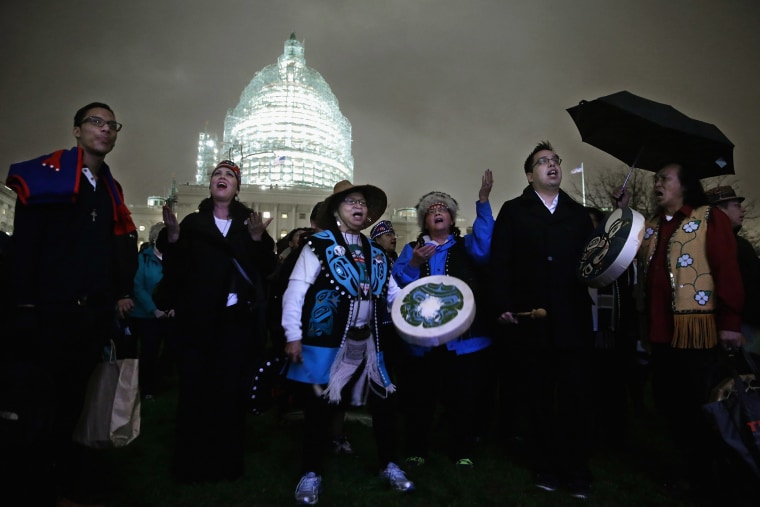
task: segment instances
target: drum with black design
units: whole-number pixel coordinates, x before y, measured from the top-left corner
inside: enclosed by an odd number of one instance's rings
[[[411,283],[402,289],[394,300],[391,313],[393,323],[399,335],[408,343],[424,346],[437,346],[448,342],[463,334],[470,326],[474,320],[476,308],[473,294],[469,286],[463,281],[455,277],[444,275],[435,275],[422,278]]]
[[[622,274],[631,264],[643,239],[645,219],[642,214],[630,208],[624,207],[613,210],[596,229],[584,248],[577,273],[579,278],[590,287],[599,288],[609,285]]]

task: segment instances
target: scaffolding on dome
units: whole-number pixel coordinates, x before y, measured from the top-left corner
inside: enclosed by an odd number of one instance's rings
[[[212,133],[202,132],[199,138],[196,184],[207,184],[209,175],[220,155],[238,162],[241,168],[242,183],[266,188],[281,187],[332,189],[335,183],[343,179],[353,180],[353,158],[351,152],[351,124],[340,111],[337,99],[327,83],[319,73],[305,64],[303,44],[292,34],[277,62],[261,69],[243,91],[238,105],[228,111],[225,119],[223,140],[220,144]]]

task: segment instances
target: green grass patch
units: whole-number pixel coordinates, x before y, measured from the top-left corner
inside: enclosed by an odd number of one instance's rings
[[[473,470],[459,470],[442,454],[433,453],[424,466],[406,472],[418,487],[414,493],[404,494],[393,491],[378,477],[376,454],[370,428],[358,420],[349,419],[345,426],[356,455],[328,457],[323,474],[323,490],[319,505],[377,507],[398,506],[421,507],[508,506],[524,507],[603,506],[629,507],[654,506],[680,507],[684,504],[660,494],[654,472],[674,459],[671,447],[660,422],[648,406],[631,420],[631,433],[627,450],[597,452],[591,464],[595,479],[590,500],[583,501],[572,498],[562,489],[548,494],[532,486],[532,473],[507,446],[494,439],[486,439],[472,458],[476,465]],[[245,477],[237,481],[212,484],[176,485],[171,478],[175,401],[176,391],[171,388],[155,400],[142,403],[142,435],[126,448],[108,451],[116,473],[115,499],[108,507],[241,507],[294,505],[293,492],[298,479],[302,422],[296,419],[282,423],[273,411],[257,416],[249,415]],[[433,434],[433,444],[442,449],[443,435]]]

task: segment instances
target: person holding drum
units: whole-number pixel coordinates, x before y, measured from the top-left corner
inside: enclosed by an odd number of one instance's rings
[[[491,344],[490,332],[477,317],[471,327],[467,323],[453,340],[434,346],[404,343],[405,354],[402,362],[400,382],[405,423],[407,462],[410,466],[423,465],[427,457],[437,401],[442,398],[450,424],[450,443],[448,452],[459,468],[473,468],[472,453],[482,425],[483,414],[481,394],[486,392],[488,348]],[[424,194],[416,206],[418,221],[421,231],[416,241],[405,245],[393,268],[393,276],[402,288],[431,275],[449,275],[470,286],[478,298],[478,280],[489,259],[491,237],[494,223],[489,198],[493,182],[492,171],[486,170],[482,177],[476,209],[477,214],[472,233],[462,236],[456,225],[458,203],[447,193],[436,191]],[[431,337],[431,342],[438,343],[435,337]]]
[[[645,299],[645,309],[648,322],[646,337],[651,348],[652,383],[655,406],[667,419],[676,448],[683,459],[684,468],[667,481],[680,491],[675,492],[713,501],[725,500],[724,481],[714,476],[713,469],[718,459],[717,450],[706,444],[714,437],[700,408],[708,400],[710,391],[721,379],[719,346],[734,347],[742,344],[741,326],[744,295],[737,257],[737,245],[729,218],[719,207],[708,206],[708,199],[696,174],[685,165],[670,162],[656,172],[653,189],[656,212],[646,221],[644,239],[637,256]],[[627,189],[621,188],[613,195],[622,207],[627,206],[630,196]]]
[[[642,387],[641,374],[635,369],[637,341],[639,337],[637,316],[633,291],[636,274],[633,264],[629,262],[628,267],[610,283],[600,286],[589,286],[588,290],[593,302],[592,315],[594,338],[594,349],[592,353],[592,377],[606,380],[598,383],[593,399],[594,411],[594,431],[595,449],[607,449],[618,450],[626,448],[629,429],[629,392],[634,406],[640,408]],[[599,208],[588,206],[587,210],[594,226],[595,234],[599,233],[598,227],[614,215],[606,216]],[[605,254],[610,254],[609,248]]]
[[[589,467],[592,420],[589,371],[593,343],[591,301],[586,285],[575,275],[586,242],[594,229],[587,210],[561,189],[562,173],[561,160],[550,143],[543,140],[531,151],[523,165],[528,184],[521,195],[504,203],[496,219],[491,249],[491,302],[494,316],[502,327],[501,340],[509,351],[500,355],[503,371],[521,371],[524,377],[509,380],[517,383],[499,385],[503,405],[507,401],[518,410],[526,409],[529,420],[527,442],[535,474],[535,486],[546,491],[556,491],[563,482],[574,497],[583,499],[589,497],[592,477]],[[532,319],[518,315],[536,308],[546,309],[546,318]],[[511,394],[525,391],[529,394],[516,405]],[[500,425],[506,427],[511,421],[501,420]],[[523,415],[513,411],[512,419]]]
[[[317,213],[316,224],[320,231],[309,237],[294,266],[283,299],[282,323],[287,341],[285,351],[290,361],[287,377],[300,387],[304,408],[304,434],[301,475],[294,496],[300,504],[316,505],[321,488],[321,469],[331,422],[342,403],[357,406],[368,404],[379,457],[381,475],[396,491],[413,491],[414,485],[396,463],[395,452],[396,425],[395,386],[391,383],[384,364],[382,327],[378,323],[378,308],[391,302],[399,288],[390,274],[390,264],[384,251],[360,232],[381,217],[387,205],[386,193],[372,185],[355,186],[344,180],[335,185],[333,194],[321,204]]]

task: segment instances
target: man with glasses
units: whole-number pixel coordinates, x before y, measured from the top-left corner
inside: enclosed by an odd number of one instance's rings
[[[53,505],[55,500],[77,504],[98,504],[105,501],[108,473],[96,452],[72,441],[72,434],[83,405],[88,378],[109,340],[115,337],[117,321],[132,309],[132,282],[137,262],[137,245],[135,228],[120,187],[104,160],[114,147],[121,125],[108,105],[96,102],[82,107],[74,115],[73,130],[76,147],[11,165],[6,184],[17,193],[12,243],[13,255],[13,292],[17,354],[48,385],[43,399],[33,400],[35,406],[53,405],[52,415],[45,422],[51,433],[39,434],[33,449],[21,449],[16,471],[31,477],[21,477],[17,484],[36,484],[35,489],[22,492],[26,504]]]
[[[584,499],[590,495],[591,474],[588,467],[591,431],[588,372],[593,343],[590,299],[587,289],[576,276],[582,250],[593,228],[588,212],[560,188],[562,177],[561,160],[549,142],[543,141],[534,148],[524,163],[524,170],[529,184],[520,196],[504,203],[496,219],[491,247],[492,298],[494,315],[504,333],[503,340],[496,340],[503,348],[500,357],[508,363],[500,369],[508,375],[501,379],[500,422],[502,429],[518,436],[521,429],[530,428],[528,442],[535,473],[535,486],[546,491],[554,491],[564,484],[574,497]],[[507,411],[506,406],[515,406],[514,393],[527,393],[516,406],[528,407],[529,423],[522,428],[506,428],[520,417]],[[540,308],[546,309],[546,318],[536,320],[518,314]]]

